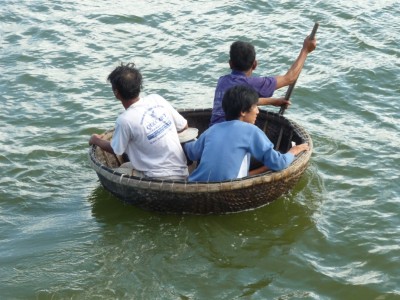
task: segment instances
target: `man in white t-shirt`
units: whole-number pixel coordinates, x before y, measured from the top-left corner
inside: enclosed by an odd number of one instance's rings
[[[131,166],[134,170],[133,175],[161,179],[185,180],[188,175],[187,162],[177,134],[188,127],[187,122],[163,97],[154,94],[143,97],[139,96],[142,85],[142,76],[133,63],[119,65],[108,77],[115,96],[125,108],[124,112],[117,118],[113,137],[111,142],[103,139],[101,135],[93,134],[89,141],[90,145],[96,145],[108,152],[119,155],[128,154]]]

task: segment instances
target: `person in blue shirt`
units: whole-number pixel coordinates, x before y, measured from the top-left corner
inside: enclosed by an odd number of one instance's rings
[[[303,42],[303,46],[296,60],[284,75],[270,76],[265,77],[251,76],[257,65],[256,54],[254,46],[248,42],[238,41],[231,44],[229,53],[230,57],[229,64],[232,72],[219,78],[215,92],[211,121],[210,126],[225,121],[225,116],[222,107],[222,99],[226,90],[236,85],[244,85],[249,86],[256,90],[259,96],[258,105],[270,105],[279,106],[284,105],[288,106],[290,102],[284,98],[272,98],[274,91],[281,88],[289,85],[295,82],[298,77],[307,57],[316,47],[316,38],[311,40],[307,36]]]
[[[259,110],[257,105],[258,101],[258,94],[254,89],[247,86],[237,85],[227,90],[222,101],[222,106],[225,113],[226,121],[213,125],[203,132],[197,140],[184,144],[184,150],[190,160],[201,162],[188,178],[189,181],[213,182],[220,181],[231,180],[248,176],[249,172],[250,159],[251,155],[271,170],[278,171],[287,168],[292,162],[295,156],[304,151],[309,150],[308,144],[303,144],[292,147],[287,153],[283,154],[274,150],[274,145],[268,138],[263,131],[254,124],[256,120]]]

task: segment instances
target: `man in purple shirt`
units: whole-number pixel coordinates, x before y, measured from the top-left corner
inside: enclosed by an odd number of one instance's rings
[[[225,121],[225,115],[222,106],[222,100],[225,93],[229,88],[238,85],[243,85],[252,87],[258,93],[259,97],[258,105],[272,105],[276,106],[287,105],[291,103],[283,98],[271,98],[275,90],[291,84],[297,79],[304,64],[308,54],[312,52],[316,47],[316,38],[310,40],[307,36],[303,42],[303,46],[297,58],[285,75],[281,75],[264,77],[253,77],[252,74],[257,67],[257,63],[255,49],[253,45],[247,42],[237,41],[232,44],[230,48],[230,56],[229,65],[232,70],[231,74],[225,75],[219,78],[215,93],[214,101],[211,119],[210,126],[221,122]]]

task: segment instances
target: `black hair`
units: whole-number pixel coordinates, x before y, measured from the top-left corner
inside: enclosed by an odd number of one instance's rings
[[[233,43],[232,43],[230,47],[230,61],[232,65],[232,68],[239,71],[248,71],[252,66],[256,58],[256,54],[255,49],[253,45],[249,43],[241,41],[237,41]]]
[[[227,121],[238,119],[240,116],[241,112],[248,112],[254,104],[257,104],[259,96],[257,92],[252,88],[248,86],[238,85],[231,88],[226,91],[223,97],[222,103],[222,107],[225,113],[225,117]]]
[[[125,65],[122,62],[121,65],[115,68],[109,75],[107,79],[111,84],[113,91],[117,90],[122,100],[126,101],[130,100],[139,96],[142,86],[142,76],[138,69],[136,68],[134,63],[129,63]]]

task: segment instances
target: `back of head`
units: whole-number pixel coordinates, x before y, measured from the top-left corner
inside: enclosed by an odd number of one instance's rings
[[[241,85],[237,85],[227,90],[224,95],[222,102],[222,107],[225,113],[225,117],[227,121],[239,119],[241,112],[248,112],[254,104],[257,104],[258,100],[258,94],[253,88],[246,86]]]
[[[239,71],[248,71],[252,66],[255,60],[256,56],[255,49],[253,45],[249,43],[240,41],[235,41],[237,42],[232,43],[230,47],[230,60],[232,68]]]
[[[136,69],[134,63],[129,63],[125,65],[122,62],[121,65],[114,69],[109,75],[107,79],[111,84],[113,91],[117,90],[121,98],[126,101],[133,99],[139,96],[142,86],[142,76],[138,69]]]

